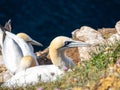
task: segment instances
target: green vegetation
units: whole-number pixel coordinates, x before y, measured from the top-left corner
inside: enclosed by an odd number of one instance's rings
[[[99,49],[99,53],[98,54],[92,53],[92,59],[89,61],[78,63],[74,69],[74,70],[67,72],[65,72],[65,75],[61,78],[54,82],[50,82],[46,83],[40,82],[37,84],[33,86],[28,86],[24,88],[18,88],[18,90],[37,90],[35,89],[39,88],[39,90],[85,90],[83,89],[92,90],[105,90],[100,88],[104,88],[101,84],[99,85],[99,83],[107,82],[105,80],[104,82],[104,78],[106,80],[106,77],[109,77],[109,76],[112,77],[109,72],[109,66],[111,65],[115,65],[116,61],[120,56],[120,42],[117,41],[116,44],[105,45],[101,45]],[[111,80],[112,85],[115,86],[114,83],[119,82],[120,82],[120,74],[117,74],[119,75],[115,77],[118,78],[112,81],[113,78],[109,80]],[[111,85],[109,81],[108,88],[106,83],[106,90],[111,87],[109,85]],[[117,89],[114,90],[116,90],[120,87],[118,85]],[[4,89],[2,88],[0,88],[0,90]],[[109,79],[107,78],[107,81]],[[120,72],[116,72],[119,73],[120,73]],[[7,87],[6,89],[8,89]],[[100,86],[101,85],[101,87]]]

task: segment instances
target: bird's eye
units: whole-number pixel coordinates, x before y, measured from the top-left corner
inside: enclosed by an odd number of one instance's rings
[[[66,41],[65,44],[65,46],[70,44],[72,42],[70,41]]]

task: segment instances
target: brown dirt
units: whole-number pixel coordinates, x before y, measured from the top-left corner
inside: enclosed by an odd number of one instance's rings
[[[98,30],[102,35],[105,39],[109,38],[111,35],[116,33],[117,31],[116,32],[115,28],[101,28],[103,29],[98,29]]]
[[[45,53],[45,52],[46,48],[45,50],[37,52],[37,55],[39,53],[38,59],[39,57],[38,61],[40,65],[51,64],[52,64],[50,57],[48,53]],[[80,62],[80,60],[78,50],[77,48],[69,48],[71,49],[67,49],[65,52],[68,57],[69,57],[76,63]],[[48,52],[48,51],[47,50],[47,52]],[[44,52],[44,53],[43,54],[43,52]]]
[[[78,48],[70,48],[66,50],[66,55],[71,58],[73,58],[71,59],[75,62],[73,63],[77,63],[80,62],[79,51],[78,53]]]

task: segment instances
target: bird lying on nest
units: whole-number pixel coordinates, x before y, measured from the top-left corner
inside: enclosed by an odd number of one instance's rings
[[[17,73],[10,79],[3,84],[2,86],[11,87],[17,87],[24,86],[28,85],[32,83],[32,84],[36,83],[40,81],[43,82],[47,82],[54,81],[60,77],[61,77],[63,73],[64,75],[64,68],[68,68],[66,69],[73,68],[74,66],[74,62],[64,54],[64,51],[68,48],[83,46],[88,46],[90,45],[86,43],[73,40],[70,38],[63,36],[59,36],[57,37],[51,41],[49,48],[49,54],[53,64],[51,65],[43,65],[32,67]]]

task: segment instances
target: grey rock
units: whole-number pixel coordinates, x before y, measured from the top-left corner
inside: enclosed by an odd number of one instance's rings
[[[76,29],[76,30],[72,32],[72,37],[80,41],[82,41],[88,43],[92,45],[91,47],[87,46],[89,47],[78,47],[80,57],[81,61],[89,60],[91,58],[90,51],[93,50],[96,52],[95,46],[99,45],[99,44],[104,42],[105,41],[101,34],[101,33],[90,27],[86,26],[82,26],[80,29]]]

